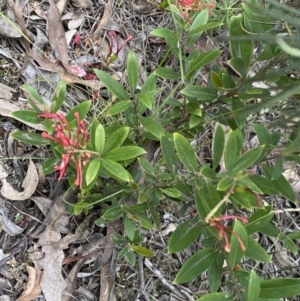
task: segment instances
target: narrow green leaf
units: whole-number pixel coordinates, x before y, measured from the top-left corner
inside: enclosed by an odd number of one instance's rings
[[[234,298],[227,293],[219,292],[214,292],[203,296],[196,300],[197,301],[231,301],[235,300]]]
[[[272,180],[273,185],[279,190],[282,195],[294,203],[298,202],[297,201],[297,197],[294,190],[293,189],[290,184],[287,180],[282,174],[281,176],[274,180]]]
[[[187,46],[191,46],[193,44],[197,41],[198,41],[202,33],[203,32],[198,30],[196,31],[194,30],[200,27],[198,26],[204,25],[207,23],[208,19],[208,9],[204,9],[198,14],[197,15],[190,28],[187,39]]]
[[[130,128],[128,127],[122,127],[114,131],[112,132],[114,133],[109,134],[107,138],[103,152],[104,153],[113,149],[117,148],[122,145],[128,135]]]
[[[230,20],[229,30],[230,38],[240,38],[240,40],[232,40],[230,41],[230,45],[231,53],[233,58],[240,58],[244,61],[246,70],[249,70],[253,53],[253,45],[251,41],[242,41],[242,38],[248,36],[248,32],[244,31],[242,23],[243,17],[241,14],[236,16],[232,16]]]
[[[219,164],[223,154],[225,143],[225,137],[223,129],[221,125],[219,124],[216,125],[213,137],[213,169],[215,170]]]
[[[52,158],[48,158],[43,164],[42,169],[42,174],[45,175],[53,173],[55,171],[55,167],[60,165],[61,160],[59,158],[53,157]]]
[[[227,177],[223,177],[218,183],[217,186],[217,190],[221,191],[225,191],[232,187],[233,183],[234,183],[234,179],[230,177],[226,176]]]
[[[290,239],[300,239],[300,231],[295,231],[287,235]]]
[[[114,161],[107,159],[103,159],[102,162],[103,167],[112,175],[116,178],[124,181],[129,182],[131,181],[131,178],[129,174],[123,166],[118,163]]]
[[[169,254],[170,253],[175,253],[183,250],[188,247],[193,243],[194,243],[199,236],[201,232],[202,227],[197,219],[192,219],[184,222],[178,226],[172,234],[170,238],[168,249]]]
[[[216,91],[212,90],[211,88],[198,85],[190,85],[180,91],[183,95],[187,95],[186,96],[205,101],[211,101],[215,99],[217,99],[218,96]]]
[[[158,67],[154,72],[155,75],[166,79],[179,79],[180,77],[180,75],[172,69],[164,67]]]
[[[13,117],[21,121],[23,121],[34,124],[41,124],[43,121],[43,119],[37,117],[37,112],[33,111],[19,110],[21,111],[13,111],[11,114]]]
[[[151,200],[147,202],[148,208],[151,214],[153,220],[158,230],[162,229],[161,228],[160,215],[157,209],[156,208],[156,203],[157,199],[155,195],[153,196],[154,195],[150,196]]]
[[[154,255],[152,251],[145,247],[138,245],[131,245],[131,248],[137,253],[142,256],[147,257],[153,257]]]
[[[163,133],[164,135],[164,130],[162,126],[152,119],[148,117],[146,117],[140,116],[139,119],[140,123],[142,124],[145,129],[157,138],[160,139],[160,137]]]
[[[262,262],[271,263],[272,261],[270,257],[263,247],[260,244],[250,237],[248,237],[248,246],[246,251],[245,256],[256,261]]]
[[[196,172],[197,168],[198,168],[197,159],[196,155],[194,150],[188,141],[185,137],[178,133],[174,133],[173,136],[176,151],[178,156],[180,160],[184,165],[190,172]]]
[[[198,276],[208,268],[215,258],[216,254],[217,254],[215,249],[213,248],[208,248],[199,251],[193,255],[183,264],[176,277],[173,284],[177,284],[186,283],[192,280]]]
[[[227,73],[223,73],[222,76],[222,87],[224,87],[226,89],[234,89],[235,87],[235,82],[232,77],[228,74]]]
[[[128,53],[127,62],[127,73],[129,86],[132,93],[134,93],[136,89],[138,81],[138,61],[136,55],[133,51],[129,51]]]
[[[11,136],[17,140],[28,144],[39,146],[47,144],[51,144],[50,143],[49,139],[47,139],[43,138],[40,134],[32,132],[16,131],[12,133]]]
[[[211,77],[212,83],[215,88],[215,89],[219,90],[222,86],[222,81],[220,77],[216,72],[212,71],[211,72]]]
[[[103,126],[101,125],[103,124],[99,124],[96,129],[95,131],[95,135],[93,140],[92,141],[93,144],[96,151],[100,153],[103,151],[105,144],[105,131]]]
[[[164,188],[166,189],[161,189],[162,193],[171,198],[180,198],[181,196],[181,192],[179,190],[172,188]]]
[[[233,169],[235,161],[236,161],[239,154],[241,150],[243,143],[243,138],[240,130],[236,129],[238,130],[232,131],[230,131],[227,141],[224,154],[224,159],[227,170],[229,172]]]
[[[203,165],[200,170],[200,175],[211,180],[216,180],[218,179],[214,170],[207,165]]]
[[[247,292],[247,301],[257,301],[259,296],[260,290],[260,286],[261,278],[252,270],[250,274],[249,284]]]
[[[221,282],[223,274],[223,269],[224,257],[222,252],[218,252],[215,259],[212,263],[208,268],[208,275],[209,289],[211,293],[216,292],[218,291],[221,285]]]
[[[218,50],[209,51],[204,53],[199,56],[198,56],[191,62],[190,66],[191,66],[187,73],[186,74],[186,79],[188,80],[192,79],[191,78],[199,68],[201,68],[209,64],[214,61],[220,56],[221,52],[221,51],[217,49]]]
[[[51,112],[57,112],[61,107],[64,101],[66,93],[66,84],[64,81],[60,81],[56,87],[52,98],[51,108]]]
[[[133,221],[130,217],[126,216],[125,219],[124,225],[125,229],[125,231],[129,239],[130,240],[132,241],[134,239],[135,235],[136,228]]]
[[[96,69],[94,71],[97,76],[105,87],[114,95],[121,101],[128,100],[131,98],[130,96],[119,82],[110,76],[106,73],[100,70]]]
[[[102,216],[104,219],[109,220],[113,220],[118,218],[122,216],[123,212],[122,213],[121,206],[119,205],[117,206],[112,207],[108,209],[107,209],[103,215]]]
[[[138,160],[140,164],[145,171],[146,172],[149,174],[154,176],[155,175],[153,166],[150,162],[145,159],[146,158],[139,157]]]
[[[209,22],[211,23],[207,23],[202,25],[197,26],[196,28],[196,25],[193,29],[191,28],[189,32],[191,34],[195,34],[200,33],[201,35],[203,31],[208,30],[213,28],[218,27],[223,25],[223,23],[219,22]]]
[[[140,93],[146,95],[147,95],[152,98],[157,92],[156,85],[156,77],[154,73],[151,73],[146,79],[143,85]]]
[[[91,105],[91,101],[83,101],[77,105],[72,109],[70,111],[66,116],[66,120],[69,122],[71,122],[76,119],[75,118],[74,113],[76,112],[80,113],[79,114],[80,119],[84,119],[88,113]]]
[[[160,139],[160,143],[163,156],[165,160],[168,170],[174,178],[176,176],[178,168],[178,161],[176,157],[174,143],[172,139],[167,137],[166,135],[161,135]]]
[[[152,99],[149,95],[141,93],[137,93],[136,96],[140,103],[141,103],[147,107],[147,108],[151,110],[153,106],[153,97]]]
[[[122,147],[115,148],[107,152],[103,155],[103,158],[115,161],[124,161],[135,158],[147,152],[143,149],[139,147],[135,146],[124,146]]]
[[[33,102],[36,101],[43,106],[46,105],[46,104],[43,99],[40,95],[32,86],[28,84],[24,84],[22,87],[22,89],[24,92],[26,97],[30,99],[32,103]]]
[[[277,278],[273,279],[265,280],[261,281],[260,297],[265,298],[275,299],[276,298],[283,298],[294,297],[300,294],[300,279],[288,278]]]
[[[227,64],[241,76],[245,76],[247,74],[247,70],[244,62],[242,58],[238,57],[234,57],[227,61]]]
[[[88,165],[86,170],[85,177],[85,181],[87,186],[89,186],[94,180],[97,177],[100,166],[100,159],[97,158],[97,159],[92,160]]]
[[[248,235],[246,230],[242,223],[239,220],[235,219],[233,230],[234,233],[236,234],[236,235],[235,235],[231,235],[230,244],[230,251],[228,255],[228,259],[227,262],[230,269],[234,268],[236,264],[239,264],[241,259],[245,253],[246,250],[248,245]],[[236,236],[237,235],[240,239],[243,244],[242,246],[238,239],[237,240]],[[244,245],[245,251],[242,248]]]
[[[250,167],[256,162],[263,152],[264,146],[259,146],[257,147],[252,149],[248,151],[242,155],[233,163],[233,167],[231,171],[232,173],[236,173],[240,171],[242,171]]]
[[[126,109],[130,107],[132,103],[131,100],[124,100],[115,104],[111,107],[108,109],[107,114],[108,116],[112,116],[120,113],[125,111]]]
[[[259,228],[270,221],[274,215],[273,211],[272,210],[272,206],[267,206],[261,209],[260,209],[254,213],[253,213],[251,217],[249,218],[248,223],[245,227],[246,230],[248,234],[249,235],[259,230]]]

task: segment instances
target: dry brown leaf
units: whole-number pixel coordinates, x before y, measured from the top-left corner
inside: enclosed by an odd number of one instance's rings
[[[26,267],[26,268],[29,275],[28,280],[26,287],[26,289],[16,301],[31,301],[41,293],[40,281],[41,279],[42,273],[41,271],[29,266]]]
[[[16,190],[7,182],[6,178],[2,178],[1,180],[2,184],[1,191],[1,195],[7,199],[12,200],[18,201],[25,200],[32,196],[32,195],[35,191],[38,184],[39,178],[38,173],[32,160],[30,160],[29,163],[27,173],[25,178],[22,184],[22,188],[24,188],[25,189],[21,192],[20,192]],[[5,172],[2,165],[0,165],[0,167],[1,173]]]
[[[73,2],[75,6],[85,9],[88,8],[92,8],[93,2],[90,0],[75,0],[71,1]]]
[[[44,232],[39,235],[39,242],[35,246],[35,250],[39,251],[41,246],[41,252],[45,255],[41,258],[39,257],[39,253],[35,252],[37,257],[35,263],[39,269],[43,270],[43,274],[40,283],[43,293],[47,301],[60,301],[62,297],[63,292],[67,286],[66,282],[62,276],[61,270],[63,261],[65,256],[63,251],[59,244],[61,238],[61,234],[55,225],[57,221],[55,221],[48,226]],[[56,219],[60,219],[59,215]]]
[[[102,35],[104,29],[106,29],[111,18],[110,19],[112,7],[112,0],[107,0],[107,2],[104,9],[103,15],[95,31],[92,36],[93,41],[95,41],[99,39]]]

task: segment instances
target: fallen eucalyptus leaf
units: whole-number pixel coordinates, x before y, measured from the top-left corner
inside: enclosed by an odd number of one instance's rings
[[[41,292],[40,282],[42,274],[43,273],[39,270],[36,270],[36,269],[30,266],[26,266],[27,271],[29,275],[28,280],[25,291],[23,291],[23,292],[19,298],[15,301],[30,301],[37,297]]]
[[[2,183],[1,191],[0,191],[2,196],[7,199],[12,200],[18,201],[25,200],[32,196],[32,195],[35,191],[38,184],[39,178],[38,173],[32,160],[30,160],[29,163],[27,173],[25,178],[22,184],[22,188],[24,188],[25,189],[21,192],[20,192],[16,190],[7,182],[6,178],[4,178],[0,179]],[[5,171],[2,165],[0,165],[0,174],[3,174]]]

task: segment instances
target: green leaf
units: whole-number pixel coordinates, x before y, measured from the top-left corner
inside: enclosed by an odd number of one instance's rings
[[[193,44],[197,41],[198,41],[203,31],[197,30],[194,29],[198,29],[202,24],[202,26],[206,24],[208,20],[208,9],[204,9],[197,15],[190,28],[187,39],[187,46],[191,46]]]
[[[290,239],[300,239],[300,231],[295,231],[287,235]]]
[[[240,171],[242,171],[252,166],[256,162],[263,152],[264,146],[259,146],[257,147],[252,149],[248,151],[242,155],[233,163],[233,167],[231,171],[232,173],[236,173]]]
[[[98,158],[93,160],[88,164],[85,175],[85,181],[87,186],[89,186],[94,180],[97,177],[100,166],[100,159]]]
[[[156,77],[154,73],[151,73],[146,79],[143,85],[140,93],[148,96],[152,98],[157,92],[156,85]]]
[[[125,140],[128,135],[130,128],[128,127],[122,127],[114,131],[113,132],[112,134],[108,135],[103,152],[104,153],[105,153],[111,150],[119,147]]]
[[[249,177],[258,187],[262,192],[269,195],[273,195],[280,194],[280,192],[276,186],[275,188],[273,181],[270,180],[264,177],[255,174]]]
[[[217,177],[215,171],[207,165],[203,165],[200,170],[200,175],[211,180],[217,180]]]
[[[147,117],[140,116],[139,119],[140,122],[146,130],[156,137],[159,141],[161,135],[164,134],[164,130],[162,126],[152,119]]]
[[[38,109],[35,103],[36,102],[37,102],[43,106],[47,105],[46,104],[43,99],[40,95],[32,86],[28,84],[24,84],[22,87],[22,91],[23,90],[26,97],[30,104],[36,112],[40,113],[40,109]]]
[[[136,228],[132,219],[127,216],[126,215],[124,224],[125,228],[125,231],[129,239],[130,240],[132,241],[134,239],[135,235]]]
[[[153,106],[153,100],[149,95],[141,93],[137,93],[136,96],[139,102],[146,106],[147,108],[151,110]]]
[[[205,24],[201,25],[200,25],[196,27],[196,25],[192,30],[192,27],[190,28],[189,33],[191,34],[195,34],[200,33],[200,35],[201,35],[203,31],[208,30],[213,28],[218,27],[223,25],[223,23],[219,22],[212,22],[208,23]]]
[[[190,80],[191,78],[195,73],[198,69],[211,63],[212,62],[213,62],[220,56],[221,52],[220,50],[212,50],[214,51],[209,51],[196,57],[190,64],[190,67],[187,73],[186,74],[186,80]]]
[[[164,67],[158,67],[154,72],[154,74],[160,77],[167,79],[179,79],[180,77],[180,75],[172,69]]]
[[[138,159],[139,163],[145,171],[147,173],[153,176],[155,175],[153,165],[148,161],[144,158],[140,157]]]
[[[234,298],[227,293],[219,292],[214,292],[203,296],[196,300],[197,301],[231,301],[235,300]]]
[[[92,137],[92,142],[94,146],[94,148],[97,152],[101,153],[103,151],[105,144],[105,131],[103,126],[101,125],[103,124],[99,124],[96,129],[94,137]]]
[[[113,220],[118,218],[122,216],[123,212],[122,213],[121,206],[119,205],[117,206],[112,207],[108,209],[107,209],[103,215],[102,216],[104,219],[109,220]]]
[[[129,174],[123,166],[122,168],[122,165],[114,161],[107,159],[103,159],[102,162],[103,167],[112,175],[116,178],[124,181],[129,182],[131,181],[131,178]]]
[[[232,172],[231,171],[234,167],[234,163],[235,163],[240,152],[243,144],[243,139],[240,129],[239,131],[238,129],[234,131],[230,131],[227,141],[224,154],[224,159],[226,168],[228,172]]]
[[[131,106],[132,102],[131,100],[123,100],[125,101],[121,101],[113,105],[113,106],[108,109],[107,114],[109,116],[115,115],[125,111],[125,110]]]
[[[130,250],[129,249],[125,257],[129,264],[133,266],[135,266],[136,262],[136,256],[134,252]]]
[[[179,190],[172,188],[164,188],[166,189],[161,189],[162,193],[171,198],[180,198],[181,196],[181,192]]]
[[[142,256],[147,257],[153,257],[154,255],[152,251],[145,247],[138,245],[131,245],[131,248],[137,253]]]
[[[137,212],[138,219],[142,227],[143,227],[148,230],[152,230],[153,229],[153,225],[152,221],[148,218],[145,212],[139,212],[138,214]]]
[[[248,246],[246,251],[245,256],[256,261],[262,262],[271,263],[272,261],[270,257],[263,247],[260,244],[250,237],[248,237]]]
[[[254,207],[259,207],[261,206],[261,202],[257,194],[252,191],[246,187],[238,185],[235,186],[235,191],[230,196],[230,200],[231,200],[239,204],[240,206],[245,207],[251,210]]]
[[[69,123],[76,119],[75,118],[74,113],[76,112],[80,113],[79,114],[80,119],[84,119],[88,113],[91,105],[91,101],[83,101],[77,105],[72,109],[70,111],[66,116],[66,119]]]
[[[300,294],[300,279],[288,278],[277,278],[273,279],[265,280],[261,281],[260,292],[260,297],[265,298],[275,299],[276,298],[283,298],[294,297]]]
[[[211,72],[211,77],[212,83],[215,88],[215,89],[219,90],[222,86],[222,81],[220,77],[216,72],[212,71]]]
[[[219,164],[223,154],[225,143],[225,137],[223,129],[221,125],[219,124],[216,125],[213,137],[213,169],[215,170]]]
[[[94,71],[97,76],[100,80],[103,85],[114,95],[121,101],[128,100],[131,98],[130,96],[118,81],[113,78],[106,73],[100,70],[96,69]]]
[[[193,255],[183,264],[176,277],[173,284],[177,284],[186,283],[192,280],[198,276],[202,273],[208,268],[215,258],[216,254],[217,254],[215,249],[211,248],[207,248],[199,251]]]
[[[146,153],[146,151],[140,147],[134,146],[125,146],[121,147],[115,148],[107,152],[103,155],[103,158],[115,161],[124,161],[135,158],[145,153]]]
[[[55,171],[55,167],[59,165],[60,165],[61,160],[59,158],[53,157],[52,158],[48,158],[43,164],[42,169],[42,174],[45,175],[53,173]]]
[[[221,191],[225,191],[229,189],[231,186],[232,188],[233,182],[234,184],[234,179],[230,177],[226,176],[224,177],[218,182],[217,186],[217,190]]]
[[[39,146],[46,144],[50,144],[50,143],[49,139],[47,139],[43,138],[40,134],[32,132],[16,131],[11,134],[11,136],[17,140],[28,144]]]
[[[198,168],[197,159],[196,155],[194,150],[188,141],[185,137],[178,133],[174,133],[173,136],[176,151],[178,156],[180,160],[184,165],[190,172],[196,172],[197,168]]]
[[[136,55],[133,51],[129,51],[128,53],[127,62],[127,74],[129,86],[132,93],[134,93],[136,89],[138,81],[138,61]]]
[[[222,76],[222,87],[224,87],[226,89],[234,89],[235,87],[235,82],[232,77],[228,74],[227,73],[223,73]]]
[[[172,139],[167,137],[166,135],[161,135],[160,139],[160,143],[163,156],[165,160],[168,170],[174,178],[177,174],[178,166],[178,161],[176,157],[174,143]]]
[[[233,230],[236,235],[235,235],[231,235],[230,244],[230,251],[228,255],[228,261],[227,259],[228,267],[232,269],[236,266],[235,265],[240,263],[240,261],[244,255],[247,248],[248,244],[248,235],[246,230],[242,223],[239,220],[235,219],[234,224]],[[238,239],[237,240],[236,236],[237,235],[239,237],[243,244],[245,248],[245,250],[242,250],[241,245]]]
[[[218,98],[217,92],[208,87],[206,87],[198,85],[190,85],[180,91],[180,93],[181,93],[186,96],[205,101],[211,101]]]
[[[51,112],[55,113],[56,112],[61,108],[65,98],[66,92],[66,84],[64,81],[60,81],[56,87],[52,98],[51,108]]]
[[[215,259],[212,263],[208,268],[208,276],[209,288],[210,292],[217,292],[221,285],[221,282],[223,274],[223,269],[224,257],[222,252],[218,252]]]
[[[247,292],[247,301],[257,301],[260,291],[260,286],[261,278],[252,270],[250,274],[249,284]]]
[[[197,240],[201,232],[202,227],[197,219],[192,219],[184,222],[178,226],[172,234],[170,238],[168,249],[169,254],[170,253],[175,253],[183,250],[188,247]]]
[[[234,57],[227,61],[227,64],[241,76],[245,76],[247,72],[247,70],[244,62],[242,58],[238,57]]]
[[[237,40],[230,40],[230,44],[231,54],[233,58],[241,58],[243,61],[245,65],[246,70],[248,71],[250,67],[252,57],[253,53],[253,46],[251,41],[242,41],[242,38],[247,37],[248,33],[243,29],[242,20],[243,20],[243,16],[241,14],[236,16],[232,16],[230,20],[229,30],[230,38],[240,38],[240,40],[236,39]]]
[[[272,206],[267,206],[264,208],[260,209],[257,211],[249,218],[248,223],[245,227],[246,230],[248,234],[249,235],[259,230],[263,225],[267,223],[273,218],[274,214],[274,213],[272,210]]]
[[[187,113],[197,116],[201,117],[202,115],[202,110],[199,105],[200,104],[193,103],[191,102],[189,103],[185,106],[186,110]]]
[[[11,114],[13,117],[21,121],[23,121],[34,124],[41,124],[43,121],[43,119],[37,117],[37,112],[33,111],[19,110],[21,111],[13,111]]]

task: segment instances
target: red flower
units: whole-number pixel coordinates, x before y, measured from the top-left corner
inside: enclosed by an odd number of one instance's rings
[[[56,121],[55,130],[55,134],[51,135],[46,132],[42,132],[42,137],[53,141],[57,144],[62,146],[65,149],[66,153],[62,154],[62,160],[60,165],[55,167],[55,170],[59,171],[58,181],[60,181],[66,173],[66,170],[69,164],[70,158],[75,165],[76,171],[76,176],[75,185],[82,188],[82,165],[86,166],[92,154],[88,152],[82,152],[86,149],[88,142],[89,137],[83,120],[81,120],[78,112],[74,112],[74,116],[77,122],[77,126],[76,133],[73,133],[68,122],[63,114],[49,113],[45,112],[40,114],[37,116],[44,118],[50,119]]]
[[[248,219],[244,217],[229,215],[227,216],[223,216],[214,218],[210,218],[206,221],[210,226],[214,228],[218,231],[219,237],[225,241],[225,245],[224,247],[225,251],[229,253],[230,251],[230,245],[227,232],[235,236],[239,243],[240,247],[243,251],[246,251],[246,248],[240,237],[233,231],[228,227],[224,226],[220,221],[231,219],[240,219],[244,224],[248,223]]]

